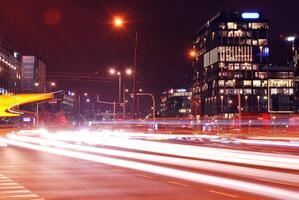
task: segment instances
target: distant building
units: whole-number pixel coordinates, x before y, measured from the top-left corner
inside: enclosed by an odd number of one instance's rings
[[[297,113],[299,113],[299,38],[298,36],[294,38],[292,49],[292,62],[290,64],[291,67],[293,67],[295,75],[294,79],[295,81],[295,85],[294,89],[295,89],[294,111]]]
[[[191,115],[191,102],[192,92],[189,91],[185,89],[171,89],[163,93],[161,97],[161,106],[160,112],[162,117],[187,117]]]
[[[6,41],[1,38],[0,39],[0,96],[1,94],[12,93],[18,93],[20,92],[21,84],[21,58],[20,54],[11,47]]]
[[[268,112],[271,113],[293,113],[294,109],[294,71],[292,67],[288,66],[281,66],[269,65],[268,70],[268,92],[267,90],[268,95],[267,100],[268,98]]]
[[[197,55],[194,59],[194,78],[192,91],[193,93],[193,114],[202,116],[207,115],[219,115],[230,116],[241,112],[254,113],[259,113],[268,112],[268,79],[269,48],[268,43],[269,25],[267,20],[260,13],[254,12],[246,12],[242,13],[236,12],[220,12],[209,20],[199,31],[194,38],[193,45]]]
[[[44,63],[41,59],[36,56],[22,56],[22,91],[27,93],[34,92],[45,92],[45,86],[46,88],[45,81],[45,68],[46,68]]]

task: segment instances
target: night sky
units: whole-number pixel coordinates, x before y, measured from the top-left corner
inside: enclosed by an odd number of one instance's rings
[[[220,10],[231,11],[258,10],[262,11],[264,16],[270,20],[270,40],[271,62],[284,65],[288,50],[288,45],[281,39],[281,35],[299,33],[299,23],[298,18],[299,2],[295,0],[276,1],[272,0],[252,0],[246,1],[210,0],[206,1],[192,0],[87,0],[0,0],[0,35],[22,54],[32,54],[40,56],[46,64],[48,72],[71,72],[92,73],[106,80],[108,78],[112,81],[107,83],[77,82],[58,82],[59,87],[69,87],[99,93],[104,100],[111,100],[116,98],[117,88],[116,78],[108,77],[107,69],[112,66],[122,69],[133,65],[134,33],[136,29],[139,35],[138,56],[138,88],[157,94],[170,87],[191,83],[192,79],[192,68],[187,53],[192,43],[192,38],[196,31],[210,18]],[[125,30],[115,30],[110,23],[114,15],[121,15],[127,20]]]

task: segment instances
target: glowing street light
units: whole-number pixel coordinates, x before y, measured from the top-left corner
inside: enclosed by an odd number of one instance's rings
[[[115,69],[111,68],[110,70],[109,68],[109,72],[112,76],[113,75],[116,73]]]
[[[132,69],[128,68],[127,70],[126,68],[126,73],[127,75],[131,75],[132,73]]]
[[[88,92],[87,94],[85,91],[84,96],[88,96]]]
[[[51,82],[50,85],[50,86],[55,87],[56,85],[56,83],[55,82]]]
[[[35,81],[34,86],[38,87],[40,85],[38,84],[40,83],[36,82]]]
[[[189,55],[191,58],[195,58],[197,54],[197,52],[193,49],[189,51]]]
[[[89,103],[90,101],[89,97],[87,100],[86,98],[86,102]]]
[[[123,19],[120,17],[114,17],[113,23],[115,27],[122,27],[124,23]]]

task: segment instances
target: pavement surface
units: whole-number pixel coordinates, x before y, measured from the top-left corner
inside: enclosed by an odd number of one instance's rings
[[[144,199],[153,200],[178,199],[199,200],[211,199],[215,200],[238,199],[282,199],[295,200],[299,199],[299,156],[288,154],[288,150],[275,153],[264,150],[260,152],[247,151],[246,146],[241,150],[223,148],[219,146],[208,147],[209,145],[204,146],[184,145],[184,149],[180,149],[182,144],[177,144],[156,142],[126,138],[108,137],[103,138],[85,135],[80,142],[70,139],[66,140],[50,138],[51,135],[42,136],[30,133],[23,135],[14,135],[8,138],[0,139],[1,142],[9,145],[0,147],[0,200],[19,199],[48,199],[52,200],[69,199],[111,200],[116,199],[127,200]],[[88,144],[83,140],[89,138],[93,140],[94,144]]]

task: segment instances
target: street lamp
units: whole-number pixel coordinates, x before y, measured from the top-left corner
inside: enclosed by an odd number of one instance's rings
[[[118,71],[114,70],[116,69],[111,68],[109,71],[109,72],[111,75],[115,75],[115,73],[118,77],[118,103],[121,104],[121,100],[122,84],[122,72]],[[129,68],[125,70],[124,74],[127,75],[131,75],[133,71]]]
[[[197,53],[195,49],[193,49],[189,51],[189,55],[191,58],[195,58],[197,55]]]
[[[136,102],[136,77],[137,59],[137,53],[138,37],[138,33],[139,32],[135,31],[134,50],[134,58],[133,71],[130,72],[133,74],[133,91],[132,108],[133,118],[135,118]],[[115,16],[113,20],[114,27],[118,28],[122,28],[123,27],[125,22],[123,18],[118,16]]]
[[[121,17],[114,17],[114,18],[113,22],[114,26],[118,28],[123,27],[124,21]]]
[[[50,86],[55,87],[56,85],[56,83],[55,82],[51,82],[50,85]]]

